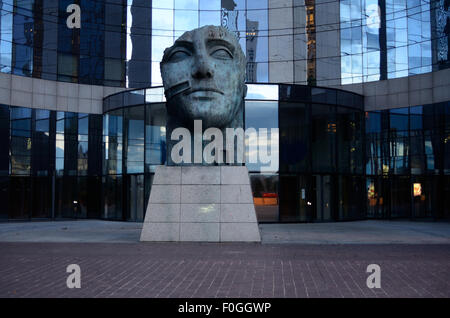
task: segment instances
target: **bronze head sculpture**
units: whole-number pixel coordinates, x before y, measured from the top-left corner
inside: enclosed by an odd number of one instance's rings
[[[243,104],[247,89],[245,82],[245,68],[246,60],[237,38],[233,33],[220,26],[206,26],[183,33],[172,46],[166,49],[160,66],[167,103],[166,104],[168,116],[167,133],[168,154],[170,157],[170,139],[172,130],[179,127],[186,127],[192,134],[194,120],[201,120],[203,129],[213,127],[221,129],[243,127]]]

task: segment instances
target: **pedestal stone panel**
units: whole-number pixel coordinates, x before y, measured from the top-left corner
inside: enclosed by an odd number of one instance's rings
[[[156,170],[140,240],[145,241],[191,241],[214,242],[260,242],[260,234],[254,206],[248,171],[245,166],[193,166],[180,167],[170,166],[159,166]]]

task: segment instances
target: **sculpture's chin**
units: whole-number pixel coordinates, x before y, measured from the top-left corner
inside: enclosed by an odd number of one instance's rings
[[[212,127],[219,128],[229,127],[230,123],[231,123],[232,119],[229,113],[220,114],[216,114],[212,115],[209,113],[206,114],[202,112],[196,112],[190,114],[189,119],[191,123],[195,120],[202,120],[202,128],[204,129]]]
[[[184,96],[179,96],[171,101],[167,104],[169,115],[173,117],[178,118],[178,122],[186,127],[192,127],[194,120],[202,120],[202,125],[203,129],[212,127],[219,128],[225,128],[230,127],[239,108],[239,100],[231,100],[228,102],[221,96],[223,98],[216,98],[212,101],[208,100],[199,100],[195,101]]]

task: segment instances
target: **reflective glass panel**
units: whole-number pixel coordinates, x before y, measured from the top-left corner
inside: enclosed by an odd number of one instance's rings
[[[194,10],[198,10],[198,4],[199,0],[175,0],[175,9],[181,9]]]
[[[254,133],[246,134],[246,165],[250,171],[257,171],[274,172],[278,171],[279,162],[279,146],[278,123],[278,101],[245,101],[245,128],[247,129],[251,128],[255,129]],[[266,159],[260,156],[268,155],[270,157],[267,164],[262,162]]]
[[[219,10],[220,12],[221,6],[221,0],[199,0],[199,9],[202,10]]]
[[[278,100],[278,85],[267,85],[251,84],[247,84],[247,92],[246,99],[252,99],[273,100]]]
[[[199,26],[212,25],[221,25],[221,19],[220,21],[221,16],[220,15],[220,11],[200,11],[200,17]]]
[[[176,37],[187,31],[197,28],[199,23],[198,18],[198,11],[182,10],[175,10],[174,26],[174,30],[179,32],[179,35],[175,34]]]

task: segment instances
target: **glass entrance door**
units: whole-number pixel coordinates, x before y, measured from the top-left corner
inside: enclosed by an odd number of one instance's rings
[[[280,221],[283,222],[294,222],[299,220],[298,209],[299,211],[299,188],[297,179],[297,176],[280,176],[280,184],[279,193],[280,201],[279,205]]]
[[[127,206],[126,221],[133,221],[142,222],[144,219],[144,174],[140,174],[134,175],[126,175],[126,185],[128,190],[126,194]]]
[[[280,222],[310,222],[316,220],[316,213],[315,208],[316,204],[315,187],[315,177],[308,175],[300,175],[296,176],[280,176],[280,189],[279,193],[280,199]]]
[[[334,213],[333,206],[334,208],[333,199],[333,177],[330,175],[314,175],[315,182],[314,183],[315,201],[316,203],[313,207],[315,211],[316,219],[318,221],[332,221],[334,218]]]
[[[315,194],[313,190],[314,186],[314,177],[309,176],[305,175],[301,175],[298,177],[299,191],[299,220],[305,222],[310,222],[315,220],[315,211],[314,211],[316,203]]]

